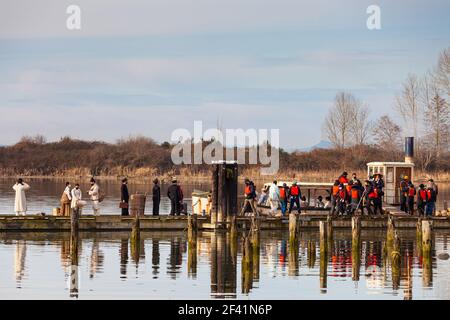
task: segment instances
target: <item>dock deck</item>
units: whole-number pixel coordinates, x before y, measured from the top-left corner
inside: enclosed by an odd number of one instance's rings
[[[70,231],[70,217],[30,215],[26,216],[0,215],[0,232],[45,231]],[[123,217],[119,215],[107,215],[97,216],[85,215],[80,218],[79,223],[79,229],[85,231],[128,231],[132,229],[134,217]],[[144,216],[140,218],[140,229],[144,231],[159,230],[176,230],[180,231],[187,230],[187,216],[166,216]],[[299,229],[312,229],[319,228],[319,222],[327,219],[327,214],[323,212],[321,213],[304,213],[299,215]],[[261,216],[261,230],[287,230],[289,222],[287,217],[269,217]],[[393,217],[397,228],[402,229],[416,229],[418,216],[410,216],[396,212],[389,212]],[[361,216],[361,225],[362,229],[379,229],[387,227],[387,213],[382,216],[377,217]],[[347,216],[333,217],[333,228],[351,229],[351,217]],[[437,229],[450,229],[450,217],[432,217],[433,227]],[[213,230],[217,228],[210,223],[209,217],[198,216],[198,226],[199,230]],[[238,217],[237,221],[239,228],[248,228],[250,225],[250,217]]]

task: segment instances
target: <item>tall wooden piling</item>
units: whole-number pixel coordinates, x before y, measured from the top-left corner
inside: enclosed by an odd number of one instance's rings
[[[328,230],[327,223],[323,221],[319,222],[320,244],[320,289],[323,289],[322,290],[327,288],[327,274],[328,254],[328,246],[327,242],[328,240],[328,236],[327,234]]]
[[[298,238],[298,218],[296,214],[294,213],[290,213],[289,216],[289,238],[290,242],[295,243],[295,242]]]
[[[233,161],[233,162],[220,161],[215,164],[213,171],[212,201],[211,223],[217,227],[223,227],[228,221],[228,228],[230,220],[229,217],[237,214],[238,210],[237,194],[238,190],[238,167],[237,162]]]
[[[253,280],[255,281],[259,281],[260,271],[260,221],[258,217],[252,217],[251,241],[252,245],[252,258],[253,276]]]
[[[423,274],[423,283],[424,287],[430,287],[432,284],[432,248],[433,244],[432,237],[432,220],[422,220],[422,252]]]
[[[299,274],[299,243],[298,239],[293,242],[289,242],[288,266],[288,275],[291,276],[298,276]]]
[[[327,225],[328,247],[328,251],[330,254],[333,250],[333,241],[334,243],[333,236],[333,220],[331,215],[330,213],[327,217]]]
[[[311,240],[308,240],[307,247],[307,263],[309,268],[314,268],[316,259],[316,245],[315,241]]]
[[[416,228],[416,237],[417,251],[417,255],[418,257],[422,257],[423,253],[422,246],[422,219],[420,216],[417,221]]]
[[[360,216],[353,216],[352,219],[352,281],[359,281],[360,277],[361,250],[361,239],[360,241],[361,233],[361,223]]]
[[[79,253],[78,249],[79,245],[79,208],[75,208],[71,214],[71,229],[70,252],[71,263],[70,274],[70,284],[69,293],[70,297],[74,297],[78,298],[79,288],[78,268],[79,260],[78,262]]]
[[[138,264],[140,257],[140,246],[141,242],[140,235],[140,221],[139,214],[136,214],[132,222],[132,229],[130,237],[130,246],[131,256],[133,260],[136,264]]]

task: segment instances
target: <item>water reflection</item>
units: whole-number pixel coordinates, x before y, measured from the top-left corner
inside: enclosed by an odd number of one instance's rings
[[[141,232],[137,250],[133,252],[128,233],[80,233],[78,241],[69,240],[69,235],[60,233],[0,234],[0,263],[3,270],[12,269],[14,273],[13,281],[0,273],[0,298],[26,286],[30,298],[86,298],[90,297],[107,298],[133,297],[138,298],[240,298],[247,297],[272,299],[319,298],[324,295],[330,298],[377,298],[399,299],[448,298],[448,291],[438,289],[450,285],[450,260],[436,260],[436,254],[446,251],[448,235],[444,230],[435,233],[431,255],[427,258],[423,255],[414,232],[400,232],[398,250],[387,242],[385,232],[372,233],[362,232],[359,246],[354,245],[351,232],[335,232],[332,244],[322,243],[317,232],[305,232],[297,241],[289,242],[287,234],[280,232],[262,232],[258,236],[215,232],[203,232],[193,239],[188,239],[184,232]],[[137,268],[130,278],[129,261]],[[151,260],[145,261],[145,251],[151,252]],[[54,261],[59,261],[61,268],[53,268]],[[76,242],[78,253],[73,255],[73,247]],[[81,252],[81,244],[88,249]],[[303,290],[297,290],[300,282]]]

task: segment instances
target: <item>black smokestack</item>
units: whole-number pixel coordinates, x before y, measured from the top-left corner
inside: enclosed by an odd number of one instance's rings
[[[406,137],[405,140],[405,162],[410,163],[414,162],[413,161],[414,153],[414,137]]]

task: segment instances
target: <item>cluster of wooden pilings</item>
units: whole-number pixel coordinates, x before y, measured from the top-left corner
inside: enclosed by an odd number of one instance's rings
[[[405,290],[405,299],[412,299],[412,291],[411,268],[409,257],[410,252],[404,252],[408,258],[402,260],[402,252],[401,241],[392,215],[388,216],[386,241],[383,244],[383,263],[389,262],[391,269],[391,276],[394,290],[400,287],[401,269],[406,270],[407,274],[408,284]],[[432,220],[426,219],[418,218],[417,223],[417,250],[423,266],[423,283],[424,287],[429,287],[432,283],[432,255],[433,241]],[[333,250],[333,220],[332,216],[328,216],[326,221],[319,221],[320,247],[320,290],[325,293],[327,286],[327,268],[329,259],[329,255]],[[351,221],[352,231],[352,281],[359,281],[360,277],[361,253],[361,216],[354,216]],[[299,215],[292,213],[289,216],[289,264],[293,266],[292,270],[298,269],[298,241],[300,234],[298,226],[299,222]],[[316,253],[314,242],[308,241],[308,264],[312,263],[313,267]]]

